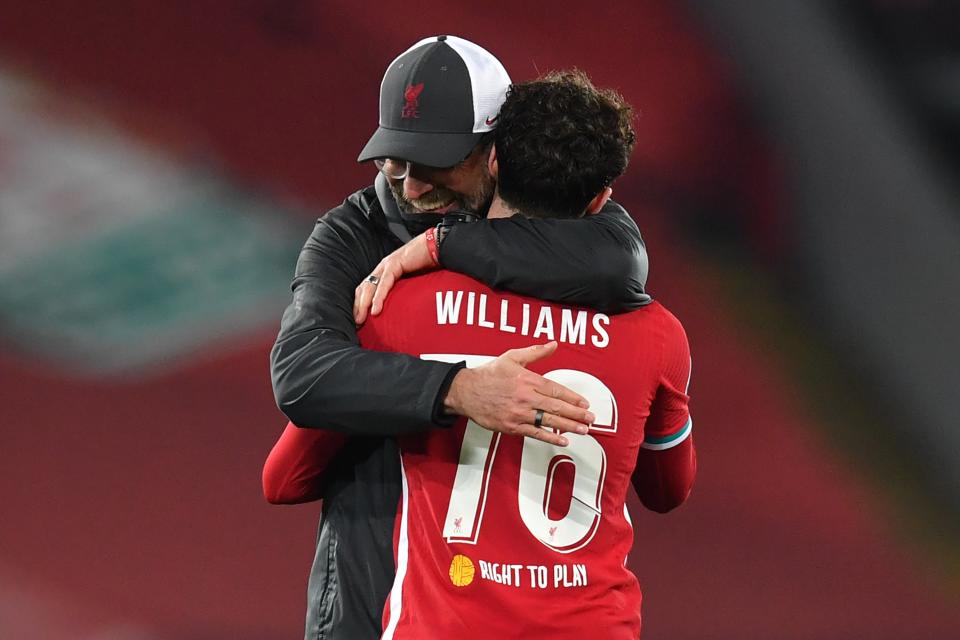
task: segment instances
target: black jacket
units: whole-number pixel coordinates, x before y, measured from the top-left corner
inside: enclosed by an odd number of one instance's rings
[[[278,339],[271,353],[271,374],[278,406],[296,425],[340,431],[353,436],[327,475],[316,553],[308,585],[307,640],[353,640],[380,637],[382,607],[393,580],[392,532],[400,490],[399,457],[395,442],[388,436],[451,424],[442,411],[443,397],[460,365],[425,361],[408,355],[367,351],[359,346],[352,314],[354,289],[384,256],[400,246],[406,231],[420,232],[409,218],[405,224],[391,201],[380,201],[373,186],[355,193],[319,220],[299,256],[293,286],[293,303],[285,310]],[[576,220],[529,219],[521,217],[456,225],[443,239],[440,258],[444,267],[476,278],[490,286],[548,300],[569,302],[612,313],[637,308],[651,301],[644,291],[648,258],[638,228],[621,206],[609,202],[599,214]]]

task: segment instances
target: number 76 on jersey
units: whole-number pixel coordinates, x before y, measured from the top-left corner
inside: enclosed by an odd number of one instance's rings
[[[594,436],[566,433],[569,444],[564,448],[531,438],[524,438],[517,497],[520,516],[529,533],[544,545],[560,553],[571,553],[589,544],[600,524],[602,495],[606,469],[606,453]],[[476,544],[480,537],[490,478],[497,471],[496,456],[503,434],[491,432],[468,419],[465,431],[442,536],[449,542]],[[558,369],[544,374],[546,378],[563,385],[585,397],[597,418],[590,432],[617,433],[617,404],[608,386],[591,374],[573,369]],[[572,494],[566,515],[556,520],[550,518],[547,511],[556,475],[563,465],[572,465],[574,478]],[[466,361],[468,367],[477,367],[493,360],[496,356],[461,354],[421,354],[422,359],[454,363]]]

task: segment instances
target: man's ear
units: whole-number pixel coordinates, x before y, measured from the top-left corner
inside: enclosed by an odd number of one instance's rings
[[[498,176],[498,165],[495,144],[492,144],[490,150],[488,157],[488,171],[492,177],[497,178]]]
[[[606,203],[612,194],[612,187],[607,187],[599,193],[591,200],[586,209],[587,215],[592,215],[598,213]]]

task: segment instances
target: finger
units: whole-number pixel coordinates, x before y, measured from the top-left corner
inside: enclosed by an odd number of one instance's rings
[[[554,404],[547,404],[546,407],[553,413],[557,413],[563,415],[567,415],[564,411],[564,404],[586,409],[589,407],[589,402],[582,396],[574,392],[565,386],[553,381],[541,377],[542,382],[534,387],[534,391],[563,404],[557,405],[558,411],[553,410]]]
[[[582,435],[589,433],[589,425],[581,422],[550,413],[545,413],[540,424],[544,427],[565,432],[574,432]]]
[[[370,303],[373,299],[374,293],[375,295],[380,284],[374,284],[368,280],[364,280],[360,285],[360,297],[357,306],[359,313],[361,323],[366,321],[370,313]],[[372,271],[370,275],[381,277],[382,266],[377,264],[377,268]]]
[[[396,277],[393,272],[389,270],[385,270],[377,287],[372,297],[372,303],[369,311],[374,315],[378,315],[382,310],[384,302],[393,285],[396,281]]]
[[[364,287],[364,283],[359,284],[355,290],[355,294],[353,304],[353,316],[356,324],[358,325],[362,324],[360,309],[360,301]]]
[[[355,297],[357,309],[355,313],[357,324],[362,324],[367,318],[371,300],[378,286],[366,280],[359,285],[359,296]]]
[[[512,349],[502,354],[503,357],[506,357],[523,366],[527,366],[529,363],[534,362],[550,355],[556,350],[558,344],[555,340],[542,345],[532,345],[528,347],[516,349]]]
[[[566,447],[569,443],[566,437],[543,428],[539,428],[533,425],[524,424],[520,426],[519,435],[532,438],[551,444],[562,447]]]
[[[596,420],[595,415],[579,403],[572,404],[566,401],[556,398],[549,398],[541,394],[540,400],[533,400],[534,407],[539,408],[543,408],[546,414],[573,421],[581,424],[590,425]]]

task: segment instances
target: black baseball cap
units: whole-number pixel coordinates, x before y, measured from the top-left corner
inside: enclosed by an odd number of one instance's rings
[[[381,84],[379,126],[359,155],[358,163],[378,158],[391,157],[433,167],[450,167],[463,160],[478,143],[485,133],[493,129],[511,81],[505,69],[498,59],[480,46],[459,37],[442,35],[421,40],[395,59],[387,69]]]

